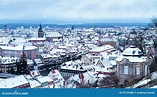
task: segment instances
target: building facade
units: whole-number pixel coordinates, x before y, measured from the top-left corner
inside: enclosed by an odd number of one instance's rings
[[[22,52],[23,46],[18,46],[14,47],[10,46],[1,46],[0,49],[0,56],[7,57],[18,57],[19,58],[20,57]],[[24,50],[25,56],[26,54],[27,59],[35,59],[38,52],[38,51],[37,47],[33,46],[25,46]]]
[[[125,49],[121,56],[120,56],[116,59],[117,65],[117,75],[119,80],[119,84],[123,84],[132,83],[130,82],[135,81],[147,76],[150,74],[149,70],[150,60],[146,57],[144,57],[140,49],[139,49],[135,47],[130,47],[126,49]]]

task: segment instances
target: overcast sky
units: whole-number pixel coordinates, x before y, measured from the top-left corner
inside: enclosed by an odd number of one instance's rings
[[[1,22],[4,21],[27,21],[25,20],[32,21],[42,21],[63,22],[72,22],[76,23],[87,22],[138,22],[148,22],[151,17],[156,17],[157,15],[157,0],[0,0],[0,18]]]

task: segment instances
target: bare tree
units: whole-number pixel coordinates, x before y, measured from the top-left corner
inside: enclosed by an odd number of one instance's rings
[[[103,80],[100,81],[99,87],[103,87],[106,88],[104,87],[109,88],[114,87],[118,87],[118,83],[119,81],[116,75],[115,75],[108,77],[103,79]]]
[[[151,21],[151,22],[150,26],[155,27],[157,27],[157,18],[154,17],[150,19]]]
[[[157,17],[154,17],[150,19],[151,21],[151,22],[150,26],[154,28],[155,30],[155,35],[157,39]]]

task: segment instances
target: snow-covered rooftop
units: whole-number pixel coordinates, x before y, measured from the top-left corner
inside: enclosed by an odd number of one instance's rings
[[[61,67],[61,69],[65,69],[74,70],[81,70],[82,71],[83,70],[82,65],[83,65],[82,62],[75,61],[77,62],[73,61],[70,61],[63,63]]]
[[[27,59],[27,64],[33,64],[33,60]]]
[[[147,61],[147,57],[142,56],[143,53],[142,52],[139,48],[132,46],[128,48],[124,50],[124,51],[121,56],[120,54],[116,59],[116,61],[121,61],[125,58],[129,60],[131,62],[143,62]]]
[[[105,41],[109,42],[107,41],[116,41],[112,38],[101,38],[101,42],[102,40],[103,42]]]
[[[157,80],[157,72],[153,72],[151,76],[151,80]]]
[[[85,85],[93,84],[97,79],[96,76],[95,76],[89,72],[84,73],[81,75],[83,75],[83,79],[80,78],[80,74],[76,74],[76,75],[70,77],[67,81],[67,86],[65,87],[70,88],[76,88],[76,83],[75,82],[81,83]]]
[[[28,39],[28,41],[43,41],[47,39],[45,38],[32,38]]]
[[[55,85],[54,88],[63,88],[64,86],[64,82],[65,80],[64,79],[61,75],[58,70],[51,70],[49,74],[48,73],[48,77],[50,77],[53,81]]]
[[[61,49],[54,49],[50,51],[50,54],[53,54],[61,52],[67,52],[65,50]]]
[[[114,71],[108,68],[103,68],[99,66],[94,66],[96,72],[100,72],[105,73],[103,72],[108,73],[110,73]]]
[[[34,80],[30,75],[25,75],[25,76],[30,84],[30,87],[33,88],[40,87],[41,85],[38,81]]]
[[[51,58],[53,57],[49,54],[41,54],[42,58]]]
[[[152,80],[149,79],[146,79],[142,80],[137,83],[133,86],[133,88],[137,88],[138,87],[146,84]]]
[[[115,60],[117,61],[121,61],[125,58],[129,60],[131,62],[143,62],[147,61],[147,57],[138,57],[126,56],[120,56]]]
[[[133,47],[126,48],[123,52],[122,54],[125,55],[131,56],[138,55],[142,55],[143,54],[141,50],[139,48],[132,46]]]
[[[23,49],[23,45],[19,45],[17,46],[13,47],[15,46],[0,46],[0,48],[2,48],[4,50],[18,50],[22,51]],[[38,48],[34,46],[33,46],[26,46],[25,45],[24,50],[34,50]]]
[[[35,63],[40,64],[38,63],[42,63],[41,59],[34,59]]]
[[[8,43],[10,39],[7,37],[1,37],[0,40],[0,45],[4,45],[8,44]]]
[[[36,78],[40,83],[51,82],[53,81],[50,77],[46,76],[37,76]]]
[[[101,60],[100,61],[104,67],[112,67],[112,65],[108,59],[104,58]]]
[[[97,47],[96,47],[89,51],[90,52],[99,52],[108,51],[115,50],[115,48],[110,45],[103,45],[105,46]]]
[[[62,35],[58,32],[46,32],[45,38],[46,37],[62,37]]]
[[[39,76],[40,76],[40,72],[37,70],[32,70],[31,72],[30,70],[30,74],[32,77]]]
[[[153,85],[155,86],[149,87],[152,88],[157,88],[157,85]]]
[[[29,83],[25,77],[23,76],[25,75],[21,75],[17,76],[9,78],[2,80],[0,80],[0,88],[11,88],[19,86],[24,84],[28,84]]]
[[[33,88],[40,87],[41,85],[38,81],[34,80],[28,80],[30,84],[30,87]]]
[[[16,38],[18,37],[14,38],[13,39],[11,43],[12,44],[23,45],[27,40],[27,39],[20,37]]]

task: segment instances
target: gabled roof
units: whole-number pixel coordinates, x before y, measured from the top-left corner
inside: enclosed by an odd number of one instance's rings
[[[112,67],[112,65],[109,61],[108,59],[104,58],[101,59],[103,60],[97,60],[99,61],[95,63],[98,64],[100,62],[103,66],[104,67]]]

